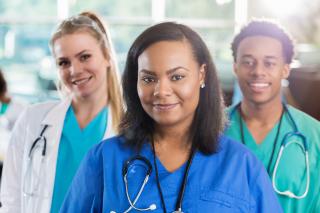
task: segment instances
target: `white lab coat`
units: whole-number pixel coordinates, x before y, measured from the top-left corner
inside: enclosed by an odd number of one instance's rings
[[[5,113],[6,114],[1,115],[0,118],[0,161],[4,160],[8,145],[11,134],[12,129],[15,123],[19,116],[23,111],[26,108],[27,104],[16,100],[17,99],[12,99]]]
[[[67,99],[62,101],[54,101],[37,104],[26,109],[21,116],[14,127],[4,164],[0,199],[2,203],[1,213],[50,213],[51,204],[53,192],[58,149],[65,117],[67,110],[71,103],[71,99]],[[49,125],[44,134],[47,140],[47,144],[46,155],[42,169],[44,176],[41,175],[40,190],[44,196],[40,198],[38,197],[24,196],[23,189],[24,184],[28,185],[29,178],[26,178],[28,156],[30,148],[35,139],[40,135],[44,125]],[[115,135],[112,129],[112,122],[111,113],[108,114],[107,128],[104,137],[105,138]],[[40,162],[42,147],[34,152],[33,156],[37,158],[32,165],[36,169]]]

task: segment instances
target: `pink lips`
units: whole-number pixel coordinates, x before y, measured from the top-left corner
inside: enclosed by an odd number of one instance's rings
[[[153,104],[153,108],[158,111],[168,111],[172,109],[178,105],[177,103],[173,104]]]

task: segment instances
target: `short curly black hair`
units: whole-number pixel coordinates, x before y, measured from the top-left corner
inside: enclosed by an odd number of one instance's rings
[[[236,61],[238,48],[242,40],[248,37],[253,36],[264,36],[273,38],[281,42],[283,50],[283,54],[285,58],[286,63],[289,64],[291,63],[295,53],[294,46],[294,42],[290,34],[282,27],[278,24],[270,20],[263,19],[259,20],[260,19],[255,19],[250,22],[245,26],[241,29],[241,30],[234,38],[231,44],[231,48],[234,61],[235,63]]]

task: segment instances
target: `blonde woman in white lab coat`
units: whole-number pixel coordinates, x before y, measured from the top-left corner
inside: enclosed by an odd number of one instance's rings
[[[13,131],[13,135],[8,148],[7,157],[4,163],[4,173],[1,191],[1,198],[2,206],[0,212],[20,212],[41,213],[58,212],[65,194],[83,156],[89,148],[103,139],[114,135],[118,130],[118,124],[123,112],[121,94],[118,79],[118,72],[109,35],[101,21],[94,13],[85,12],[61,22],[51,38],[51,49],[59,71],[61,89],[67,95],[63,100],[37,104],[24,111]]]

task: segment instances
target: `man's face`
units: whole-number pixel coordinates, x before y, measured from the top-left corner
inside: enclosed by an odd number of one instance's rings
[[[285,61],[281,42],[273,38],[264,36],[252,36],[244,39],[240,42],[237,52],[236,62],[234,64],[234,70],[244,97],[244,101],[247,101],[256,105],[264,104],[276,101],[281,101],[281,80],[288,77],[289,73],[289,65]]]

